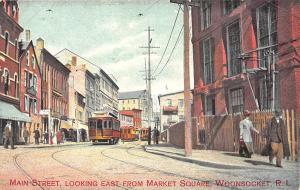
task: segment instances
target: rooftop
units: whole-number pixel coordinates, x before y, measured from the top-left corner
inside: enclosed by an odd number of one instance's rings
[[[146,90],[141,90],[137,91],[133,91],[123,92],[119,92],[119,98],[118,98],[119,100],[130,99],[138,99],[143,97],[146,92]]]

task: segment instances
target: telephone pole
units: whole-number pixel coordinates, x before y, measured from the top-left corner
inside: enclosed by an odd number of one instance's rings
[[[191,2],[188,0],[172,0],[169,2],[179,4],[183,4],[184,8],[184,16],[183,20],[184,24],[184,105],[185,125],[185,156],[188,157],[192,155],[192,150],[191,131],[191,114],[190,93],[190,81],[189,60],[189,45],[190,41],[189,20],[189,6],[198,6],[200,5],[196,3],[198,2]]]
[[[151,127],[151,121],[152,109],[151,92],[151,80],[155,80],[154,79],[151,75],[151,66],[150,61],[151,61],[150,57],[153,52],[151,52],[151,49],[155,48],[159,48],[160,47],[151,46],[152,39],[151,36],[151,32],[154,31],[154,30],[150,28],[150,25],[146,31],[148,32],[148,44],[149,45],[140,47],[141,48],[145,48],[149,51],[147,51],[148,57],[148,69],[146,69],[147,72],[145,73],[146,77],[147,93],[147,102],[148,114],[147,112],[148,118],[148,127],[152,128]]]

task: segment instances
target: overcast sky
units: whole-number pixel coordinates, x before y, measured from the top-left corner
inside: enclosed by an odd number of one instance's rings
[[[178,6],[169,2],[169,0],[100,0],[96,1],[72,0],[65,1],[41,0],[19,0],[20,12],[20,23],[23,28],[31,30],[31,35],[33,42],[41,36],[45,41],[45,46],[53,55],[62,49],[67,48],[103,68],[108,74],[112,74],[116,79],[121,92],[124,91],[145,89],[144,73],[143,72],[146,55],[142,55],[146,50],[138,47],[147,45],[147,33],[145,30],[149,26],[155,30],[152,34],[152,44],[161,48],[153,50],[158,54],[152,55],[151,60],[152,68],[156,68],[159,61],[162,55],[167,42],[178,10]],[[171,59],[163,71],[153,82],[152,87],[153,95],[161,94],[183,90],[183,34]],[[179,15],[169,47],[164,59],[159,66],[155,75],[161,70],[167,60],[182,26],[183,14],[181,10]]]

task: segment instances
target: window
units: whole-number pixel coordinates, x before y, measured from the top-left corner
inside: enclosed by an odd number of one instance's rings
[[[231,12],[241,4],[241,0],[223,0],[224,12],[224,14],[229,14]]]
[[[35,75],[33,78],[33,87],[36,92],[37,90],[37,77]]]
[[[29,79],[28,83],[29,81],[29,86],[30,88],[34,86],[33,83],[33,77],[32,73],[29,73],[28,81]]]
[[[27,87],[28,85],[28,78],[29,76],[27,71],[25,69],[25,75],[24,82],[24,86]]]
[[[184,107],[184,103],[183,99],[179,99],[178,102],[178,106],[179,108],[183,108]]]
[[[230,92],[231,108],[233,113],[238,113],[243,112],[244,108],[244,98],[243,89],[241,88],[237,88],[239,89],[232,89]]]
[[[240,29],[239,22],[237,21],[227,27],[227,57],[229,76],[233,76],[241,73],[242,69],[241,62],[239,58],[241,51],[241,46]]]
[[[259,94],[260,100],[259,98],[260,108],[261,110],[270,109],[271,107],[270,97],[269,99],[268,96],[268,92],[266,80],[265,78],[259,80]]]
[[[32,64],[33,70],[35,67],[35,65],[36,63],[34,55],[32,55]]]
[[[213,115],[217,114],[215,112],[215,96],[213,95],[209,96],[206,96],[205,103],[205,115]]]
[[[8,95],[9,89],[10,80],[9,77],[9,72],[6,68],[6,70],[4,70],[4,92],[7,96]]]
[[[172,106],[172,101],[173,100],[169,99],[168,98],[167,103],[168,106]]]
[[[26,65],[29,66],[29,61],[30,63],[29,56],[29,51],[27,51],[26,54]]]
[[[257,30],[258,46],[260,47],[264,47],[273,45],[277,44],[278,39],[277,38],[277,21],[276,8],[271,4],[276,4],[274,3],[276,2],[272,1],[271,2],[266,4],[262,6],[257,9],[257,26],[258,26]],[[276,45],[272,48],[267,48],[260,51],[259,52],[260,67],[263,67],[268,68],[269,62],[268,57],[265,53],[270,50],[274,50],[277,51]]]
[[[186,120],[184,119],[184,115],[179,115],[179,122],[182,121]]]
[[[33,112],[36,113],[37,113],[37,100],[35,98],[33,101]]]
[[[214,46],[212,38],[208,38],[210,39],[207,39],[202,42],[203,56],[202,55],[204,70],[204,80],[205,84],[208,84],[213,82],[214,78],[213,74],[214,72],[213,58],[214,54],[213,46]]]
[[[18,81],[18,76],[16,73],[14,77],[15,89],[15,96],[17,99],[18,95],[18,88],[19,90]]]
[[[211,1],[209,0],[204,0],[203,2],[202,0],[201,9],[201,28],[202,30],[208,28],[211,24],[212,17],[211,10]]]
[[[5,49],[4,50],[5,54],[8,54],[8,52],[9,46],[8,48],[9,44],[9,33],[7,32],[5,32]]]
[[[25,96],[25,111],[28,112],[29,110],[29,100],[28,96]]]
[[[18,41],[16,38],[15,43],[15,60],[19,59],[18,58]]]

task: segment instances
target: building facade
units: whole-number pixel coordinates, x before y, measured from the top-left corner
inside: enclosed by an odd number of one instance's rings
[[[268,1],[264,0],[222,1],[207,1],[205,0],[200,2],[200,7],[192,7],[192,23],[193,35],[192,39],[193,47],[194,73],[194,116],[207,115],[218,115],[241,112],[246,109],[250,110],[289,109],[293,109],[300,113],[300,95],[299,86],[296,82],[300,77],[299,61],[300,15],[300,2],[295,0],[282,1],[276,0],[272,0]]]
[[[38,128],[40,129],[42,123],[40,114],[41,104],[41,73],[39,65],[37,62],[37,60],[34,48],[32,41],[27,42],[19,42],[20,54],[20,109],[22,112],[28,114],[32,121],[25,125],[29,131],[30,135],[29,142],[33,142],[33,131]]]
[[[142,125],[143,127],[147,127],[148,125],[147,120],[148,122],[148,114],[147,95],[147,91],[145,90],[139,90],[141,91],[136,91],[120,92],[119,95],[119,103],[118,108],[120,111],[123,110],[130,110],[135,109],[142,110],[141,115]],[[151,112],[151,119],[153,115]]]
[[[171,93],[160,95],[158,96],[160,108],[160,127],[161,131],[166,129],[172,125],[184,120],[184,94],[183,90],[178,92]],[[190,101],[192,104],[192,97],[193,99],[192,93],[190,93]]]
[[[118,92],[119,88],[116,83],[114,79],[107,74],[104,70],[87,60],[75,53],[67,49],[64,49],[56,54],[57,59],[59,59],[62,63],[67,64],[71,62],[72,58],[76,58],[78,67],[84,65],[86,69],[86,76],[84,80],[86,85],[85,84],[86,104],[86,118],[91,117],[94,112],[105,111],[113,113],[114,115],[118,115]]]
[[[42,76],[42,95],[41,114],[43,115],[42,122],[42,134],[46,131],[54,133],[53,134],[55,137],[56,132],[62,128],[64,124],[68,120],[69,116],[69,92],[68,81],[70,70],[65,66],[48,51],[44,46],[44,40],[40,38],[36,40],[36,53],[38,61],[40,65]],[[50,120],[50,125],[48,124]]]
[[[133,109],[129,110],[123,110],[119,112],[123,115],[129,116],[133,118],[132,123],[133,121],[133,127],[138,128],[142,128],[142,121],[141,116],[142,110],[138,109]]]
[[[30,122],[31,120],[28,116],[20,112],[20,76],[19,69],[20,65],[19,60],[19,49],[18,44],[20,33],[24,30],[19,24],[19,11],[18,4],[16,0],[2,0],[0,3],[0,143],[3,143],[3,131],[8,121],[12,121],[12,130],[14,134],[15,140],[17,142],[22,139],[20,133],[22,122]]]
[[[120,111],[119,113],[120,127],[133,127],[134,125],[133,117],[132,113],[128,113],[127,111]]]

